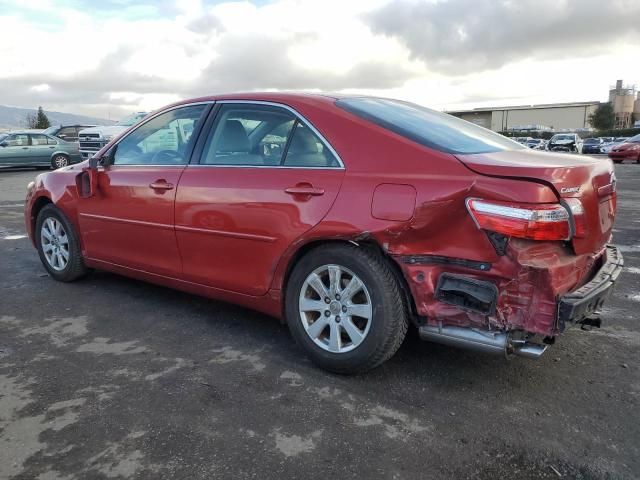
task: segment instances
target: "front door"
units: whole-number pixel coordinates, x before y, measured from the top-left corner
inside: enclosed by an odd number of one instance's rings
[[[112,164],[100,169],[98,176],[98,193],[93,197],[79,200],[79,210],[83,247],[88,258],[94,259],[166,276],[179,277],[182,268],[174,230],[174,203],[177,185],[192,150],[194,127],[207,108],[209,104],[196,104],[173,109],[153,117],[128,134],[115,147]]]
[[[223,102],[216,116],[215,124],[206,136],[204,131],[196,151],[201,154],[185,170],[180,180],[176,198],[176,233],[183,263],[183,275],[187,280],[221,289],[257,296],[267,293],[280,257],[290,244],[315,225],[326,215],[338,192],[344,173],[342,165],[332,151],[307,123],[285,108],[269,105]]]
[[[28,165],[30,152],[29,138],[28,134],[11,134],[1,142],[4,146],[0,146],[0,165],[11,166]]]

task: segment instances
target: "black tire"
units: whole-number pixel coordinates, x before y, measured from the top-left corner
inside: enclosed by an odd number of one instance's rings
[[[34,236],[39,256],[45,268],[52,278],[64,282],[71,282],[83,277],[89,272],[84,263],[77,234],[72,224],[58,208],[51,204],[42,208],[38,215],[34,232]],[[41,236],[42,228],[46,221],[51,218],[58,221],[64,229],[68,240],[68,246],[69,258],[67,264],[63,269],[57,270],[50,265],[44,253]]]
[[[314,363],[327,370],[342,374],[352,374],[364,372],[377,367],[395,354],[405,337],[408,327],[408,317],[400,287],[396,278],[390,267],[379,253],[364,247],[346,244],[321,246],[307,253],[297,264],[293,270],[286,286],[285,309],[288,326],[294,338]],[[372,314],[368,333],[359,345],[352,350],[342,353],[334,353],[320,347],[308,335],[302,322],[299,307],[300,292],[308,276],[318,268],[330,264],[345,267],[359,277],[366,286],[371,298]]]
[[[51,168],[55,170],[56,169],[62,168],[68,166],[70,163],[69,158],[67,155],[63,154],[56,154],[52,157],[51,162]]]

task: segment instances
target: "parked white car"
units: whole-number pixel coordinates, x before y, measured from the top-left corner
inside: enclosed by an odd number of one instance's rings
[[[611,151],[613,147],[619,144],[626,142],[629,138],[630,137],[617,137],[611,142],[606,143],[601,146],[601,153],[607,154]]]
[[[80,151],[83,160],[88,159],[96,153],[113,138],[127,129],[131,126],[136,124],[146,116],[148,112],[136,112],[124,118],[114,125],[108,126],[99,126],[82,130],[78,134],[80,147]]]

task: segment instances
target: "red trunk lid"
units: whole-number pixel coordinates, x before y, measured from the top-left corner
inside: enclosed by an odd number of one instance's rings
[[[572,242],[576,254],[598,253],[610,239],[616,207],[615,177],[611,160],[579,155],[534,151],[528,149],[469,155],[457,155],[458,159],[473,171],[486,176],[517,178],[546,184],[552,187],[560,198],[579,198],[586,214],[587,232],[586,238],[574,238]]]

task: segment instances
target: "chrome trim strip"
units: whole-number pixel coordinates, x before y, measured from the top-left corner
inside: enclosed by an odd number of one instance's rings
[[[137,220],[125,219],[114,217],[92,214],[84,213],[80,213],[79,216],[89,218],[100,220],[110,221],[118,223],[130,224],[142,226],[159,228],[164,229],[173,230],[174,226],[173,225],[150,222],[141,221]]]
[[[252,240],[273,243],[278,240],[276,237],[262,235],[227,231],[225,230],[219,230],[190,227],[182,225],[175,225],[175,230],[190,233],[202,233],[247,240]]]
[[[188,164],[186,168],[211,168],[209,167],[218,168],[246,168],[275,169],[292,169],[315,170],[324,170],[341,171],[345,169],[342,167],[316,167],[294,166],[288,166],[284,165],[280,166],[274,165],[236,165],[214,164]]]
[[[309,120],[293,108],[285,104],[275,102],[255,100],[229,100],[225,99],[216,101],[217,104],[252,104],[273,106],[283,108],[292,113],[318,136],[323,143],[335,157],[340,165],[337,167],[296,167],[299,168],[310,168],[333,169],[345,169],[344,163],[341,158],[332,146],[327,140],[313,125]],[[260,166],[263,168],[282,168],[286,166]],[[227,165],[219,165],[223,167]]]

